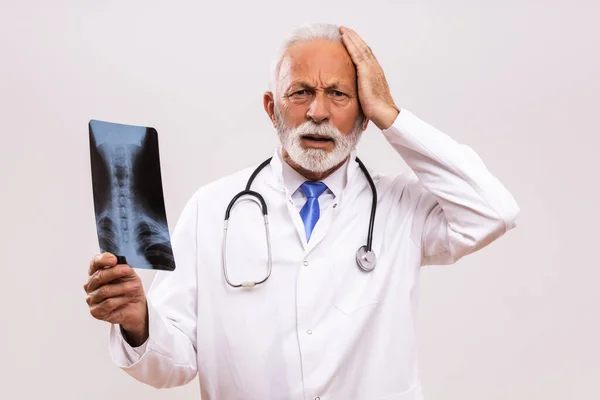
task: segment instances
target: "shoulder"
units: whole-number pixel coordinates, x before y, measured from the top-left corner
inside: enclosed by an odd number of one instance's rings
[[[215,215],[222,217],[231,201],[241,192],[245,190],[247,184],[249,179],[260,165],[261,169],[252,186],[252,190],[261,190],[257,188],[265,181],[271,181],[273,178],[273,171],[269,165],[270,157],[254,164],[242,168],[235,172],[227,174],[213,181],[211,181],[197,188],[188,200],[186,207],[190,209],[195,208],[197,212],[209,220]]]
[[[207,183],[201,186],[194,191],[189,200],[189,203],[209,205],[207,204],[216,204],[217,202],[226,198],[229,199],[245,188],[247,181],[252,173],[258,166],[259,164],[247,167]]]
[[[196,229],[200,226],[198,221],[203,221],[202,226],[210,226],[223,218],[225,211],[231,200],[236,194],[245,189],[246,184],[249,177],[258,165],[258,164],[227,175],[203,185],[196,189],[186,202],[180,214],[176,225],[175,232],[187,229]]]
[[[394,199],[409,198],[418,199],[422,193],[423,187],[415,172],[409,169],[407,171],[396,174],[387,174],[379,172],[372,173],[373,180],[377,188],[378,194],[380,198],[389,198]]]

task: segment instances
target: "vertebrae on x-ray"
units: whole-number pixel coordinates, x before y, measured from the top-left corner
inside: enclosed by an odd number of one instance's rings
[[[98,226],[101,248],[112,249],[121,254],[136,255],[127,257],[127,263],[133,266],[142,268],[149,263],[148,267],[166,265],[173,259],[169,249],[169,236],[167,227],[150,218],[143,212],[144,206],[137,198],[132,175],[134,161],[140,150],[140,146],[136,144],[116,145],[106,143],[102,145],[104,158],[110,169],[110,177],[111,203],[98,217]]]

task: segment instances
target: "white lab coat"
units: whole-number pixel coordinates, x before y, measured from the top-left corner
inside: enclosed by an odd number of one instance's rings
[[[114,362],[137,380],[159,388],[184,385],[198,375],[203,400],[258,399],[422,400],[414,332],[421,265],[450,264],[486,245],[516,226],[519,207],[504,186],[490,173],[476,153],[403,109],[392,126],[382,134],[413,170],[398,176],[382,176],[371,171],[378,194],[373,246],[378,259],[376,269],[369,274],[358,269],[355,259],[356,250],[366,242],[372,195],[364,175],[353,160],[348,166],[348,183],[333,205],[324,210],[307,244],[303,224],[282,179],[282,162],[277,151],[272,161],[257,177],[251,189],[261,192],[268,205],[273,257],[272,275],[266,283],[251,290],[233,289],[226,284],[222,270],[222,245],[224,212],[232,197],[244,188],[252,167],[200,188],[186,205],[171,238],[178,268],[173,272],[158,272],[149,292],[150,339],[141,348],[132,349],[124,341],[117,326],[111,326],[110,349]],[[243,201],[232,212],[227,247],[228,274],[232,281],[261,280],[266,271],[267,253],[262,216],[254,203]]]

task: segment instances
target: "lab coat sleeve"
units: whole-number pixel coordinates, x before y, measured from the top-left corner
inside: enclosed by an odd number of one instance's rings
[[[171,239],[176,266],[175,271],[157,271],[147,295],[149,324],[149,338],[141,347],[133,348],[125,341],[118,325],[110,325],[110,353],[115,364],[137,380],[157,388],[169,388],[183,385],[194,379],[197,373],[196,341],[197,301],[197,269],[196,260],[197,244],[196,240],[197,212],[196,202],[193,197],[186,205],[174,230]]]
[[[402,196],[406,195],[415,202],[414,215],[411,231],[412,240],[422,249],[422,265],[445,265],[454,263],[463,257],[484,247],[517,226],[516,218],[521,211],[514,198],[498,179],[490,173],[479,156],[468,146],[461,144],[434,127],[418,118],[408,110],[402,109],[392,126],[382,132],[393,147],[403,158],[413,172],[408,184],[402,187]]]

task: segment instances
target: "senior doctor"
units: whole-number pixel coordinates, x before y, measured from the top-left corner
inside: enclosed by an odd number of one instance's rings
[[[264,107],[282,143],[251,181],[251,190],[263,196],[268,212],[268,236],[260,207],[244,194],[230,210],[228,230],[224,231],[224,218],[230,201],[246,186],[256,166],[222,178],[197,190],[187,203],[171,236],[177,267],[173,272],[158,271],[146,297],[139,277],[129,265],[117,265],[113,254],[98,255],[90,262],[89,280],[84,286],[92,316],[110,323],[110,350],[114,363],[136,379],[160,389],[183,385],[198,376],[202,399],[375,400],[418,400],[423,398],[417,363],[415,324],[420,266],[450,264],[487,245],[515,227],[519,208],[512,196],[472,149],[459,143],[405,109],[396,106],[383,71],[367,44],[351,29],[320,23],[297,28],[285,42],[275,65],[272,86],[264,96]],[[406,161],[411,171],[392,177],[360,169],[355,147],[369,120],[377,126],[392,148]],[[367,271],[358,265],[357,250],[366,245],[370,223],[373,227],[369,259],[375,267]],[[371,221],[373,198],[377,209]]]

